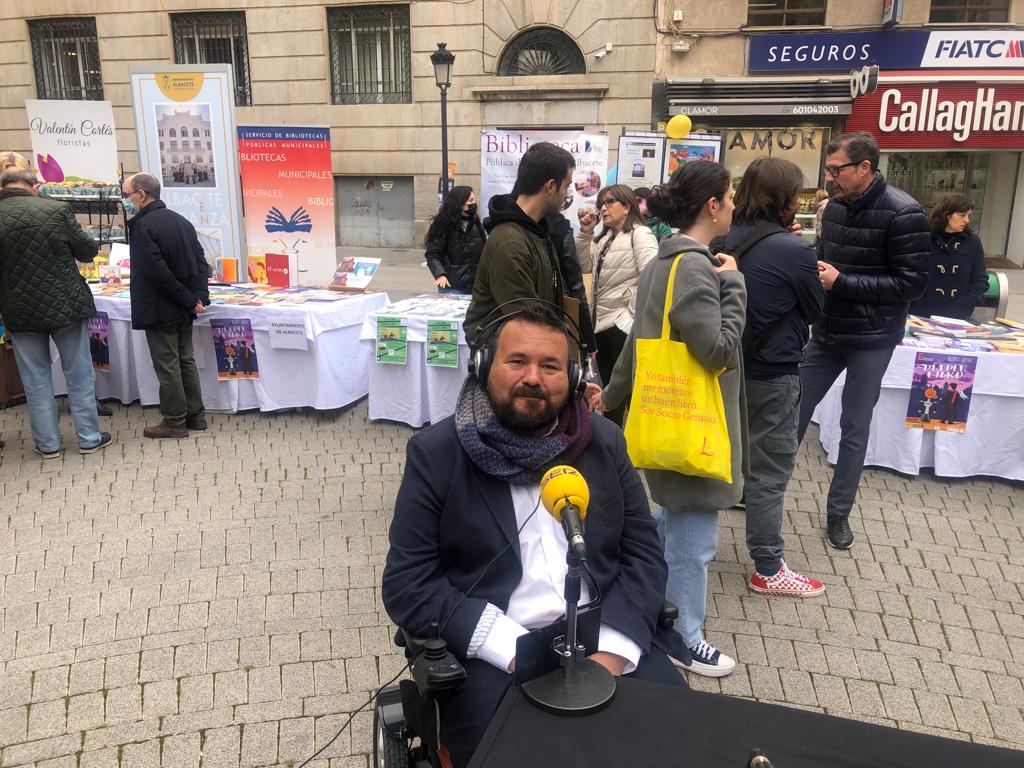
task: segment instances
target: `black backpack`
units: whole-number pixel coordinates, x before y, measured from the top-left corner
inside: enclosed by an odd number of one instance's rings
[[[785,233],[790,231],[777,223],[769,222],[759,225],[750,231],[733,246],[727,250],[739,264],[743,255],[756,244],[771,235],[779,233]],[[749,326],[745,328],[742,338],[742,345],[744,362],[748,363],[753,360],[761,349],[784,324],[788,316],[784,314],[779,317],[767,328],[755,337],[749,332]],[[709,247],[713,254],[717,254],[726,250],[724,246],[725,236],[713,239]]]

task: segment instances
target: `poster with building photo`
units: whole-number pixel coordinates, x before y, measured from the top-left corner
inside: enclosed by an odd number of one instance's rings
[[[172,65],[157,64],[130,66],[130,82],[138,143],[140,169],[161,179],[163,200],[169,208],[181,214],[194,225],[214,275],[220,278],[239,276],[243,253],[242,216],[234,116],[234,88],[230,66],[222,64]]]
[[[627,185],[634,189],[642,187],[654,187],[662,182],[663,160],[665,145],[665,138],[658,134],[650,134],[638,135],[626,134],[619,137],[617,175],[618,183]]]
[[[595,206],[598,191],[607,184],[608,166],[608,135],[575,131],[513,130],[486,130],[481,132],[481,181],[479,194],[481,215],[486,217],[491,197],[511,192],[516,179],[520,159],[532,144],[543,142],[551,142],[567,150],[573,157],[576,163],[568,196],[561,211],[575,229],[579,226],[578,211],[589,206]]]

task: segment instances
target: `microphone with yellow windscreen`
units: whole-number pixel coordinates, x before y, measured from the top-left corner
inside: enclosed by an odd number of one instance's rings
[[[589,489],[586,482],[576,469],[567,465],[558,465],[547,471],[541,479],[540,488],[541,501],[547,511],[561,523],[575,556],[581,561],[586,561],[587,557],[582,521],[585,519],[589,502]]]

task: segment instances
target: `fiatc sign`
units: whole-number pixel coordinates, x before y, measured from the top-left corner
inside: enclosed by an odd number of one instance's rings
[[[882,148],[1020,149],[1024,144],[1024,85],[968,81],[960,83],[937,83],[905,82],[880,84],[875,92],[857,98],[846,124],[846,131],[866,131],[873,134]]]

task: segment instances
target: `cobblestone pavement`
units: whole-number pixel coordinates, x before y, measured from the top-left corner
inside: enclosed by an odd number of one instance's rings
[[[24,406],[0,412],[0,434],[8,443],[0,453],[0,765],[93,768],[297,766],[336,732],[348,714],[403,666],[378,596],[387,529],[410,428],[367,422],[365,401],[345,412],[210,416],[210,430],[181,441],[144,441],[141,432],[156,410],[117,406],[109,424],[118,442],[104,452],[83,458],[72,448],[63,460],[44,462],[32,453]],[[1024,748],[1024,488],[1000,482],[947,482],[867,471],[853,527],[859,539],[850,553],[834,553],[823,544],[821,504],[829,473],[811,432],[791,487],[786,525],[788,562],[826,581],[826,596],[805,600],[765,598],[748,593],[742,514],[723,515],[719,554],[712,573],[708,637],[741,661],[734,675],[719,681],[691,678],[696,687],[961,738]],[[314,766],[334,768],[367,766],[372,719],[365,711]],[[73,443],[66,409],[62,416],[66,444]]]

